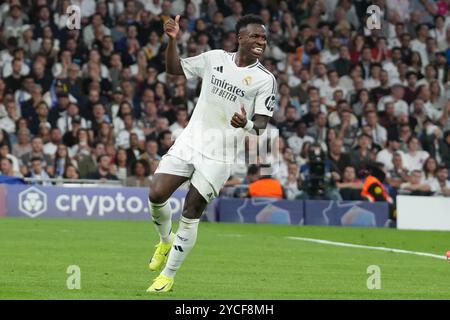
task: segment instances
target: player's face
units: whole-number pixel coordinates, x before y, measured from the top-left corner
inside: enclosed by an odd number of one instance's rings
[[[241,51],[243,54],[248,55],[258,60],[263,54],[266,47],[267,41],[267,37],[265,27],[261,25],[257,24],[250,24],[245,28],[241,29],[239,36],[239,44],[242,50]]]

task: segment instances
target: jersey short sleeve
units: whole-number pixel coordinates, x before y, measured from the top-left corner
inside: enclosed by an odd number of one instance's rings
[[[203,78],[204,73],[206,64],[207,64],[207,53],[203,53],[201,54],[196,56],[180,59],[181,65],[185,74],[186,78],[189,79],[197,77],[199,77]]]
[[[271,75],[270,75],[258,91],[255,101],[255,114],[265,115],[271,117],[273,113],[276,104],[277,84],[275,78]]]

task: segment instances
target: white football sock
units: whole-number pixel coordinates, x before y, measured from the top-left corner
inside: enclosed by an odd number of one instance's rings
[[[196,241],[197,236],[197,232],[200,219],[189,219],[182,216],[180,220],[178,231],[177,231],[173,245],[169,255],[167,263],[161,274],[173,278],[186,257],[194,246]]]
[[[156,228],[160,236],[160,240],[164,243],[170,243],[173,237],[172,228],[172,220],[171,222],[172,215],[170,206],[167,200],[164,204],[160,204],[152,203],[149,199],[148,203],[152,218]]]

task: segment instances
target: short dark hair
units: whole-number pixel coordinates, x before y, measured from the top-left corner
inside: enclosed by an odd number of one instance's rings
[[[238,33],[239,35],[240,30],[250,24],[256,24],[263,25],[265,24],[262,18],[259,16],[253,14],[249,14],[240,18],[236,25],[235,31],[237,35]]]
[[[172,132],[171,131],[166,129],[166,130],[161,131],[158,137],[159,142],[160,141],[164,139],[166,137],[164,136],[168,134],[172,134]]]
[[[256,165],[254,164],[249,166],[247,171],[247,175],[253,175],[258,174],[259,170],[259,167]]]
[[[35,156],[31,158],[30,162],[33,162],[38,161],[42,162],[44,160],[42,158],[38,156]]]

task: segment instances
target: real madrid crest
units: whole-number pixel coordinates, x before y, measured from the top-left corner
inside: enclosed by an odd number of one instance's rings
[[[252,82],[252,78],[251,76],[247,76],[243,79],[243,83],[248,86],[250,86]]]

